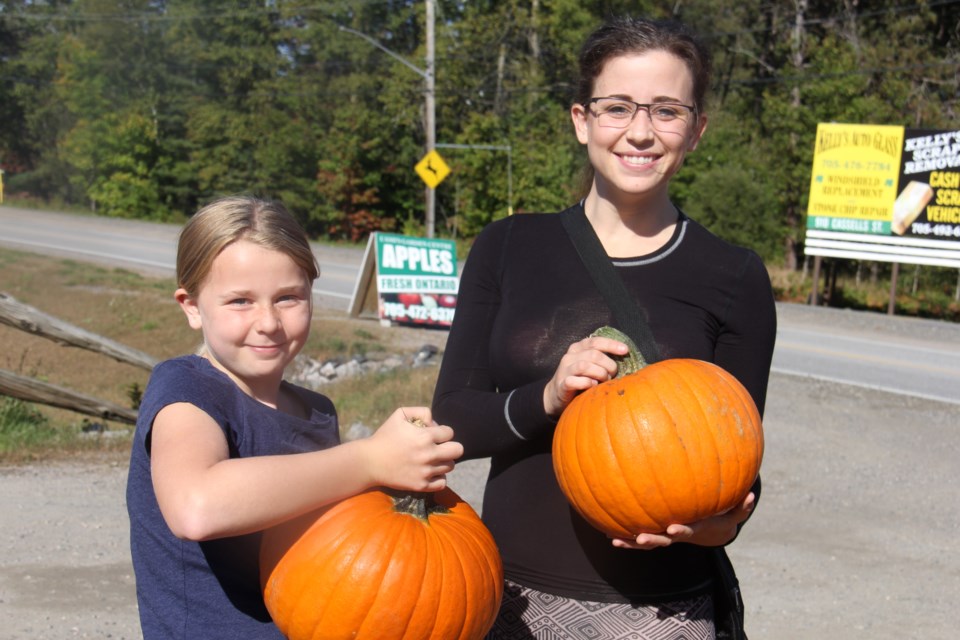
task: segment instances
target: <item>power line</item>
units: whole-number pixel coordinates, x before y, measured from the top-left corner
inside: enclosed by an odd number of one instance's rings
[[[33,21],[90,22],[121,22],[138,23],[155,21],[167,22],[256,17],[266,15],[289,15],[298,13],[320,12],[321,18],[332,19],[338,9],[344,8],[340,3],[314,3],[255,8],[200,11],[193,13],[163,14],[152,12],[118,13],[84,13],[76,12],[58,13],[28,12],[0,12],[4,18]],[[931,9],[958,4],[960,0],[929,0],[922,8],[915,2],[871,11],[857,12],[840,12],[823,17],[805,18],[800,24],[805,27],[854,18],[858,20],[916,11],[921,8]],[[765,26],[727,31],[706,32],[701,35],[706,38],[719,38],[751,33],[764,33],[774,31],[776,27]],[[370,6],[393,4],[386,0],[359,0],[358,4]],[[754,12],[766,13],[778,7],[772,2],[753,9]],[[785,13],[784,24],[792,28],[796,26],[793,15]]]

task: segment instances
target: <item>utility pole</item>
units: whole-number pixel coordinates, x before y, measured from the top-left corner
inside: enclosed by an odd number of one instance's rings
[[[435,51],[434,47],[435,35],[435,11],[434,0],[425,0],[426,18],[426,60],[425,83],[425,116],[426,146],[425,153],[430,153],[435,149],[436,141],[435,102]],[[433,238],[435,234],[435,219],[436,197],[435,189],[426,185],[425,190],[425,220],[426,234],[428,238]]]
[[[371,37],[361,32],[339,25],[337,29],[360,37],[397,60],[425,79],[425,112],[424,116],[425,136],[425,154],[429,153],[434,150],[436,142],[435,91],[435,0],[425,0],[426,18],[426,69],[421,69],[411,63],[398,54],[387,48]],[[426,234],[428,238],[433,238],[435,234],[435,190],[427,185],[425,189],[425,220]]]

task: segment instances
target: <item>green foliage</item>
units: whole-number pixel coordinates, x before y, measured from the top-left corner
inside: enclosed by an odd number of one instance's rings
[[[42,3],[14,0],[0,6],[0,161],[7,183],[28,196],[91,208],[108,215],[181,220],[218,194],[244,192],[283,199],[314,235],[356,242],[375,230],[423,231],[425,185],[412,169],[425,153],[425,5],[420,0],[393,0],[375,3],[344,0],[320,4],[214,0],[200,4],[191,0],[60,0]],[[511,212],[559,211],[580,196],[580,171],[585,159],[572,132],[569,114],[579,44],[607,15],[629,13],[682,18],[703,34],[715,55],[714,94],[706,137],[674,182],[677,203],[715,231],[793,269],[800,263],[814,134],[818,122],[876,123],[931,128],[957,128],[960,2],[927,3],[727,0],[554,0],[550,2],[437,0],[435,50],[436,142],[459,146],[440,150],[454,171],[436,190],[438,234],[468,240],[490,222]]]
[[[50,425],[49,421],[32,405],[21,400],[5,396],[0,396],[0,456],[39,445],[45,445],[57,440],[60,436],[59,430]]]

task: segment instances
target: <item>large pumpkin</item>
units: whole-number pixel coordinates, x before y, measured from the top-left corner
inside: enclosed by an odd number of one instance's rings
[[[688,524],[726,511],[741,503],[757,478],[763,453],[763,434],[760,416],[750,394],[734,377],[717,365],[693,359],[670,359],[646,365],[627,336],[607,327],[597,332],[627,343],[632,351],[618,377],[579,394],[561,414],[553,440],[553,465],[560,487],[574,508],[594,527],[616,538],[633,538],[642,533],[661,533],[671,524]]]
[[[503,586],[502,564],[493,538],[474,510],[449,488],[434,494],[408,494],[372,490],[337,503],[321,513],[297,519],[265,532],[261,548],[261,576],[266,606],[279,629],[291,640],[367,640],[480,640],[491,627],[499,609]]]

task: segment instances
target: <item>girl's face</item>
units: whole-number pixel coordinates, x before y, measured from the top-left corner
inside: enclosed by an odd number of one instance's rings
[[[312,313],[311,282],[302,269],[286,254],[242,240],[228,246],[217,256],[195,299],[179,288],[175,295],[186,315],[191,327],[202,331],[207,356],[214,365],[226,373],[249,395],[261,399],[275,395],[286,367],[302,348],[309,334]]]
[[[600,126],[595,109],[575,104],[570,111],[579,141],[587,147],[589,159],[595,171],[594,190],[611,197],[647,200],[666,198],[669,181],[682,165],[687,152],[694,150],[706,127],[706,118],[702,113],[697,117],[691,116],[680,126],[659,124],[655,128],[646,109],[639,109],[629,123],[623,128]],[[666,51],[655,50],[611,58],[594,81],[593,97],[618,97],[640,104],[659,103],[693,104],[694,88],[693,78],[687,66],[681,59]]]

